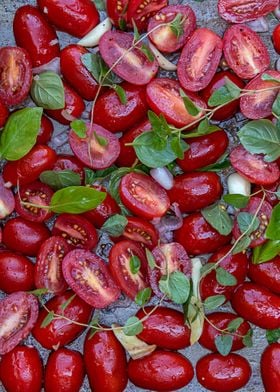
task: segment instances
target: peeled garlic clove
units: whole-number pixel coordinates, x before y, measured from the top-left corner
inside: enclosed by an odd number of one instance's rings
[[[150,42],[149,41],[149,46],[155,57],[160,67],[161,68],[168,71],[176,71],[177,69],[177,65],[174,64],[165,58],[159,50]]]
[[[86,47],[93,47],[98,45],[101,38],[106,32],[111,30],[112,26],[112,24],[109,18],[107,18],[100,23],[92,30],[78,42],[78,46],[79,45]]]
[[[246,196],[250,196],[251,192],[251,183],[246,179],[237,173],[233,173],[227,178],[228,190],[229,194],[240,194]]]

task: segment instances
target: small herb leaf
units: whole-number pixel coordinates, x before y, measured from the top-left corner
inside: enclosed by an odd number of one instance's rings
[[[207,310],[212,310],[217,308],[226,302],[226,297],[223,295],[214,295],[216,296],[211,296],[205,299],[204,304],[205,308],[209,309]]]
[[[240,317],[238,317],[236,318],[229,323],[227,327],[227,331],[231,332],[232,333],[237,331],[240,326],[241,326],[244,321],[244,319]]]
[[[233,340],[233,336],[228,334],[224,334],[220,335],[217,335],[215,338],[215,345],[219,353],[223,356],[227,356],[230,352],[232,348]]]
[[[276,241],[268,240],[263,244],[253,249],[253,259],[252,257],[253,264],[260,264],[271,260],[279,254],[280,254],[280,240]]]
[[[127,104],[127,100],[126,91],[119,85],[115,84],[114,86],[113,84],[113,88],[117,94],[119,99],[121,103],[121,104],[125,105]]]
[[[279,329],[267,330],[266,333],[266,338],[269,344],[280,342],[280,327]]]
[[[45,109],[54,110],[59,109],[63,109],[65,105],[65,96],[63,84],[61,79],[59,75],[54,72],[50,71],[46,71],[34,77],[31,88],[31,95],[35,103],[39,106]]]
[[[169,298],[174,302],[178,304],[182,304],[187,301],[190,293],[190,282],[188,278],[187,278],[185,274],[179,271],[175,271],[168,276],[164,276],[160,279],[159,283],[159,287],[162,293],[166,294],[168,298]]]
[[[243,237],[240,240],[235,242],[232,252],[233,255],[241,252],[248,248],[249,244],[250,246],[251,241],[250,237],[247,235]]]
[[[152,293],[152,291],[150,287],[147,287],[138,292],[135,298],[135,303],[140,306],[142,307],[143,306],[147,303],[148,303],[151,297]]]
[[[180,94],[182,98],[186,109],[189,114],[194,117],[198,115],[200,113],[201,109],[197,107],[195,103],[190,99],[182,89],[180,89]]]
[[[130,270],[133,275],[137,274],[139,271],[141,267],[141,262],[138,256],[134,255],[133,254],[130,258],[129,262],[130,266]]]
[[[81,183],[81,178],[79,174],[72,171],[71,170],[53,171],[49,170],[51,171],[45,171],[40,174],[40,181],[48,185],[53,189],[56,190],[71,186],[79,186]]]
[[[219,284],[223,285],[224,286],[234,286],[237,284],[237,280],[234,275],[233,275],[227,271],[223,268],[222,267],[218,267],[216,270],[216,278]]]
[[[60,305],[60,308],[62,312],[64,312],[74,299],[76,296],[76,294],[73,294],[70,298]]]
[[[252,214],[245,212],[240,212],[237,216],[237,220],[239,228],[242,233],[245,233],[245,231],[247,235],[249,235],[254,232],[258,228],[260,223],[259,219]]]
[[[48,312],[46,316],[42,322],[40,326],[40,328],[44,328],[46,327],[53,321],[54,317],[54,311],[49,311],[51,312]]]
[[[118,214],[115,214],[107,219],[105,223],[103,225],[101,229],[106,232],[110,236],[114,237],[118,237],[123,234],[124,230],[127,225],[128,221],[126,217],[122,215]]]
[[[143,325],[141,321],[138,317],[135,316],[128,318],[123,328],[125,335],[130,336],[134,336],[141,333],[143,329]]]
[[[231,218],[227,212],[224,205],[219,203],[218,203],[205,208],[201,211],[201,212],[205,220],[222,235],[227,235],[231,233],[233,227],[233,223]]]
[[[265,233],[266,238],[273,240],[280,240],[280,203],[279,203],[273,208],[271,217]]]
[[[82,120],[77,119],[77,120],[72,121],[70,125],[72,130],[73,130],[78,137],[82,139],[87,137],[87,128],[86,123]]]
[[[242,208],[246,207],[250,199],[249,197],[241,194],[227,194],[223,196],[224,201],[229,204],[237,208]]]
[[[155,258],[154,257],[151,251],[147,248],[145,248],[145,251],[149,267],[153,270],[156,266]]]

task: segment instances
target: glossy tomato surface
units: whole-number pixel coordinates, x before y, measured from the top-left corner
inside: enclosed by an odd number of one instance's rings
[[[142,246],[151,249],[157,245],[159,238],[158,232],[153,224],[141,218],[127,216],[127,224],[122,235],[124,238],[139,242]]]
[[[265,388],[265,392],[274,392],[280,388],[280,372],[279,368],[280,358],[280,343],[273,343],[266,348],[263,353],[261,359],[261,374],[263,383]]]
[[[280,25],[278,25],[274,28],[272,38],[273,44],[275,49],[278,54],[280,53]]]
[[[9,115],[9,111],[5,103],[0,100],[0,128],[2,128],[5,124],[7,120]]]
[[[45,144],[49,142],[53,133],[54,129],[53,123],[52,122],[47,116],[43,115],[42,114],[40,130],[39,131],[36,142],[38,144]]]
[[[246,22],[257,19],[271,12],[276,8],[278,4],[278,0],[255,0],[251,1],[229,0],[218,0],[218,9],[219,15],[227,21],[231,23],[241,23]]]
[[[149,19],[153,15],[164,7],[168,5],[168,0],[151,0],[147,2],[143,0],[131,0],[128,7],[127,12],[127,17],[131,24],[133,19],[134,21],[140,31],[146,29]]]
[[[127,25],[127,10],[129,2],[129,0],[108,0],[106,6],[107,4],[107,12],[108,16],[112,21],[113,24],[118,28],[120,28],[123,24]]]
[[[280,295],[280,256],[276,256],[276,257],[269,261],[264,263],[258,264],[249,263],[249,268],[248,275],[251,280],[256,283],[264,286],[276,294]]]

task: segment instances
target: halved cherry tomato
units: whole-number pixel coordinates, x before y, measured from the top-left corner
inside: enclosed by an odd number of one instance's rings
[[[280,295],[280,256],[276,256],[276,257],[269,261],[261,264],[256,264],[250,263],[249,266],[248,276],[252,281],[256,283],[264,286],[276,294]]]
[[[84,167],[82,163],[75,157],[71,155],[63,154],[59,154],[61,155],[57,155],[57,158],[53,168],[54,171],[60,171],[69,170],[74,172],[80,175],[82,182],[84,179]]]
[[[181,84],[186,90],[195,91],[199,91],[205,88],[209,84],[215,73],[219,64],[222,54],[223,44],[221,38],[212,31],[206,28],[200,28],[194,32],[184,47],[181,54],[178,64],[178,77]]]
[[[277,191],[280,186],[280,178],[279,176],[279,180],[274,183],[270,185],[264,186],[265,194],[265,200],[271,204],[273,206],[277,205],[279,201],[279,200],[277,196]],[[254,193],[259,191],[263,188],[262,187],[261,185],[254,185],[252,189],[252,193]],[[280,169],[280,166],[278,162],[276,161],[279,167]]]
[[[69,252],[63,260],[62,267],[64,277],[69,286],[86,302],[92,306],[98,308],[104,308],[118,299],[121,291],[114,281],[105,262],[95,254],[88,251],[78,249]]]
[[[278,0],[242,0],[244,1],[236,0],[218,0],[218,11],[220,16],[227,21],[231,23],[242,23],[257,19],[273,11],[278,5]]]
[[[146,30],[149,18],[153,16],[156,12],[160,10],[164,7],[168,5],[168,0],[148,0],[148,2],[144,0],[131,0],[128,7],[127,14],[128,21],[132,23],[132,19],[140,31]]]
[[[128,239],[135,241],[140,242],[142,246],[152,249],[157,245],[159,237],[158,233],[154,225],[147,221],[143,219],[136,217],[127,216],[127,220],[128,222],[126,226],[122,235],[123,238]]]
[[[37,138],[36,143],[39,144],[45,144],[49,142],[53,133],[54,128],[53,125],[53,124],[49,118],[44,115],[43,115],[41,119],[41,124],[39,132]]]
[[[116,27],[119,28],[123,25],[127,26],[127,9],[129,4],[129,0],[107,0],[107,5],[106,3],[107,8],[107,12],[108,16]]]
[[[272,38],[273,44],[275,49],[278,54],[280,53],[280,24],[276,26],[273,31]]]
[[[0,100],[9,106],[21,103],[27,96],[31,87],[32,77],[32,66],[30,56],[24,49],[17,47],[7,47],[9,46],[0,48]]]
[[[233,25],[227,29],[224,35],[224,56],[230,68],[242,79],[251,79],[268,68],[270,61],[268,50],[261,39],[258,34],[245,25]]]
[[[9,215],[14,211],[15,207],[15,199],[13,193],[9,188],[5,186],[5,183],[2,176],[0,174],[0,219],[3,219]]]
[[[280,388],[280,371],[279,367],[280,359],[280,343],[273,343],[267,347],[264,351],[262,355],[260,365],[261,363],[261,374],[263,383],[265,388],[265,392],[274,392]]]
[[[6,105],[0,100],[0,128],[4,127],[5,124],[9,116],[9,111]]]
[[[35,296],[32,295],[25,292],[20,291],[15,293],[10,294],[0,301],[0,355],[3,355],[9,352],[19,344],[22,340],[26,338],[32,329],[38,317],[38,302]]]

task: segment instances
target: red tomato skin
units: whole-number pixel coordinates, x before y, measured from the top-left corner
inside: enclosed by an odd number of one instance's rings
[[[223,155],[227,148],[229,142],[228,137],[225,131],[222,130],[211,133],[208,135],[188,139],[189,148],[184,154],[184,158],[175,160],[184,172],[190,172],[204,167],[214,163]]]
[[[232,353],[226,356],[216,353],[212,353],[203,357],[197,362],[196,371],[198,382],[210,391],[221,392],[233,392],[246,385],[251,376],[251,368],[248,361],[240,355]]]
[[[9,111],[6,105],[0,100],[0,128],[4,127],[5,124],[9,116]]]
[[[222,334],[209,323],[210,322],[205,321],[202,334],[199,340],[200,345],[201,345],[205,348],[214,352],[218,352],[215,343],[215,338]],[[208,314],[207,317],[211,323],[215,325],[218,328],[222,330],[226,329],[231,321],[237,318],[238,316],[232,313],[226,312],[213,312],[215,313]],[[236,351],[241,349],[245,347],[240,336],[236,336],[238,335],[245,336],[250,329],[250,326],[248,322],[244,321],[236,331],[233,337],[233,342],[232,346],[231,351]]]
[[[275,50],[279,55],[280,53],[280,24],[278,24],[274,29],[272,35],[272,39]]]
[[[130,360],[128,364],[128,377],[135,385],[145,389],[160,391],[166,391],[175,390],[186,386],[192,379],[194,375],[193,368],[189,360],[179,353],[160,350],[158,350],[145,357],[135,360]]]
[[[78,351],[70,350],[65,348],[61,348],[56,351],[52,352],[49,356],[46,366],[45,375],[45,392],[51,392],[55,391],[58,392],[79,392],[83,382],[85,374],[85,370],[82,356]]]
[[[243,318],[264,329],[275,329],[280,328],[280,297],[274,294],[264,287],[254,283],[246,282],[240,285],[233,295],[231,302],[233,309]]]
[[[259,284],[265,287],[274,293],[280,295],[280,256],[276,256],[275,258],[267,262],[259,264],[254,264],[250,261],[249,267],[248,276],[254,283]]]
[[[125,389],[128,381],[126,356],[125,351],[117,339],[112,331],[97,331],[91,339],[90,336],[91,331],[90,330],[86,337],[84,345],[84,359],[89,382],[92,389],[96,392],[123,392]]]
[[[153,0],[146,3],[141,0],[130,0],[127,12],[127,17],[128,21],[132,24],[132,20],[134,20],[137,27],[140,31],[146,30],[149,19],[153,15],[164,7],[168,5],[168,0]]]
[[[192,173],[188,173],[177,176],[174,179],[174,186],[167,192],[171,203],[177,202],[181,212],[193,212],[203,208],[212,204],[219,199],[222,193],[222,187],[220,177],[216,173],[210,172],[196,172]]]
[[[10,352],[6,354],[1,358],[0,367],[0,379],[7,392],[40,392],[41,390],[43,378],[43,367],[41,359],[36,348],[28,346],[17,346]]]
[[[99,22],[99,15],[94,3],[89,0],[73,0],[69,2],[69,0],[38,0],[37,2],[40,9],[47,17],[50,23],[54,25],[58,29],[66,32],[76,37],[80,38],[84,36],[96,26]]]
[[[52,123],[50,119],[44,115],[43,115],[41,119],[41,126],[37,137],[36,144],[45,144],[49,142],[53,133],[54,128]]]
[[[60,319],[53,320],[49,325],[41,329],[41,325],[48,313],[45,309],[41,309],[39,315],[38,319],[32,331],[34,338],[45,348],[50,350],[54,348],[58,349],[60,347],[67,345],[74,340],[84,331],[85,327],[70,323],[66,320]],[[90,320],[93,308],[90,306],[77,296],[75,296],[64,311],[65,316],[70,319],[84,324],[88,324]],[[51,298],[46,304],[49,311],[53,311],[57,314],[62,314],[61,306],[74,295],[74,291],[67,291],[62,295]]]
[[[0,253],[0,290],[1,290],[8,294],[19,291],[31,291],[34,287],[34,266],[32,262],[26,257],[9,251],[4,251]]]
[[[179,350],[188,347],[190,344],[190,329],[185,325],[183,313],[176,310],[164,307],[158,307],[148,318],[143,321],[143,330],[137,337],[149,344],[154,344],[164,349],[171,350]],[[136,315],[139,319],[144,319],[145,315],[143,309],[140,309]],[[146,306],[145,310],[147,314],[154,308],[150,306]]]
[[[74,172],[80,175],[82,182],[84,179],[84,165],[75,157],[71,155],[63,154],[59,154],[53,167],[54,172],[55,171],[60,171],[69,170]]]
[[[59,45],[56,33],[52,26],[47,21],[44,16],[37,7],[34,7],[30,5],[26,5],[17,9],[14,17],[13,28],[15,39],[18,46],[24,48],[29,53],[33,67],[38,67],[49,62],[56,57],[59,57]]]
[[[81,57],[85,54],[90,52],[87,49],[79,45],[71,44],[66,47],[61,51],[60,58],[61,72],[64,78],[77,92],[82,98],[91,101],[95,98],[98,89],[98,85],[96,81],[91,74],[83,64]]]
[[[267,346],[262,355],[261,360],[261,373],[263,384],[264,384],[265,392],[274,392],[280,388],[280,373],[279,369],[280,357],[280,343],[274,343],[268,346]]]
[[[127,216],[127,220],[128,222],[121,237],[123,239],[127,239],[139,242],[144,248],[146,247],[151,250],[158,244],[159,236],[157,231],[153,224],[143,219],[137,217],[133,217]]]
[[[107,0],[107,5],[106,3],[107,9],[107,13],[113,24],[118,28],[121,26],[121,21],[127,22],[127,9],[129,2],[129,0]]]
[[[228,22],[233,23],[242,23],[254,20],[267,14],[273,11],[278,5],[278,0],[256,0],[250,3],[238,0],[218,0],[218,11],[220,16]]]
[[[16,217],[9,220],[5,225],[3,231],[3,242],[10,250],[20,252],[25,255],[30,256],[36,256],[42,243],[51,235],[47,227],[40,223],[28,221],[20,217]]]
[[[183,245],[189,255],[198,255],[215,251],[222,246],[228,243],[231,239],[231,235],[224,236],[220,234],[206,222],[201,213],[197,212],[198,213],[193,213],[186,217],[183,221],[183,226],[179,230],[175,231],[175,240]]]
[[[136,123],[140,122],[145,116],[147,111],[147,107],[145,89],[143,86],[137,86],[124,82],[119,85],[124,89],[127,101],[127,104],[122,104],[116,92],[111,88],[98,98],[94,108],[94,122],[105,127],[105,128],[114,133],[118,132],[122,132],[132,127]]]

